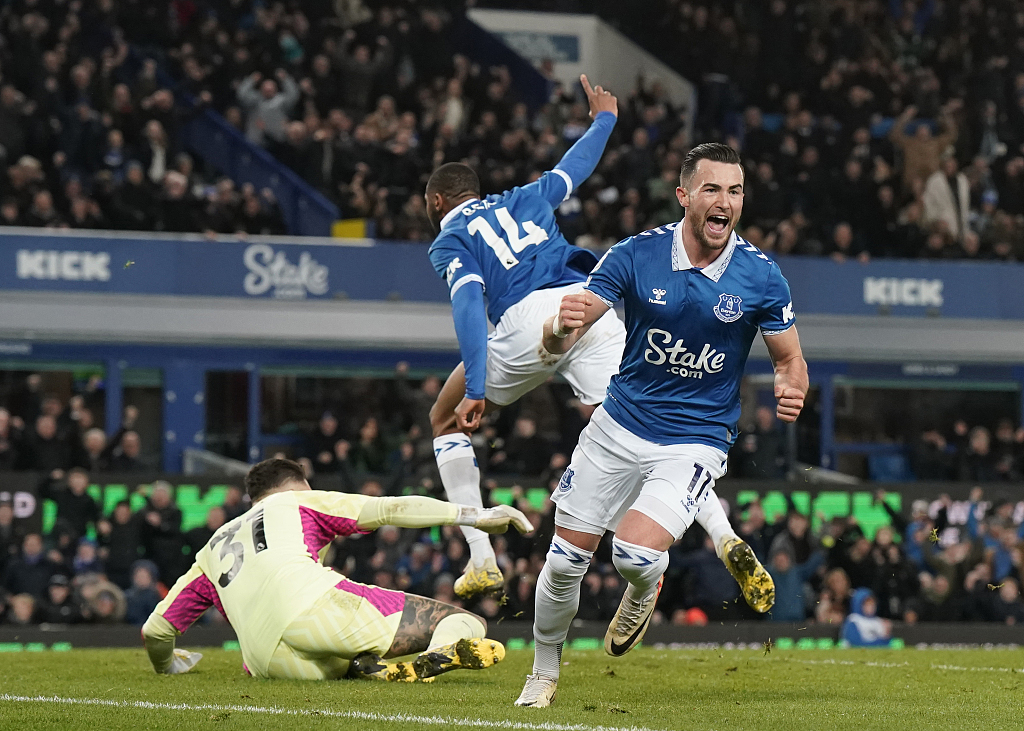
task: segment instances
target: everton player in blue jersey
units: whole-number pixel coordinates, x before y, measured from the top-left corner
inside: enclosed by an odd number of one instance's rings
[[[463,360],[443,387],[430,414],[438,469],[449,501],[482,507],[479,470],[468,434],[479,427],[485,411],[510,404],[558,371],[567,379],[583,404],[593,408],[604,399],[609,380],[618,367],[625,338],[623,326],[611,310],[598,319],[568,355],[545,352],[540,341],[544,322],[557,312],[563,295],[579,292],[598,260],[591,252],[569,245],[558,229],[553,212],[596,168],[617,119],[617,99],[599,86],[592,90],[585,76],[580,76],[594,122],[588,131],[569,149],[556,167],[530,184],[483,198],[477,174],[464,163],[448,163],[438,168],[428,181],[425,197],[428,216],[440,232],[428,251],[433,266],[449,286],[455,327]],[[465,572],[455,583],[455,592],[463,597],[501,590],[504,582],[486,533],[470,528],[463,528],[472,556]],[[488,338],[488,317],[496,329]]]
[[[757,611],[767,612],[774,603],[774,584],[748,546],[736,536],[714,490],[715,481],[725,473],[727,452],[737,435],[740,382],[753,337],[762,334],[774,363],[778,418],[792,422],[800,413],[808,386],[807,368],[801,352],[788,285],[775,262],[733,233],[743,204],[743,172],[737,152],[724,145],[712,143],[696,146],[684,159],[677,196],[686,213],[681,222],[642,232],[613,246],[592,273],[583,292],[564,297],[558,314],[544,324],[544,345],[552,353],[567,353],[616,302],[624,302],[627,340],[619,371],[611,380],[608,395],[587,426],[553,498],[556,503],[556,532],[536,589],[535,663],[517,706],[549,706],[557,686],[562,644],[579,603],[581,581],[605,530],[615,530],[612,553],[615,566],[629,584],[605,636],[606,652],[621,656],[639,642],[647,628],[668,562],[667,549],[696,521],[707,531],[721,559],[740,585],[747,602]]]

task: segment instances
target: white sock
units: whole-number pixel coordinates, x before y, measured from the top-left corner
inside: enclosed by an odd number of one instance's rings
[[[486,628],[482,621],[474,615],[463,612],[458,612],[447,616],[439,621],[430,639],[428,651],[453,643],[461,639],[481,638],[486,636]]]
[[[669,563],[668,551],[659,551],[627,542],[615,537],[612,542],[613,563],[619,574],[629,582],[626,592],[630,599],[640,602],[646,599],[653,594]]]
[[[433,440],[433,447],[438,468],[448,501],[454,503],[483,508],[480,486],[480,474],[475,454],[468,436],[461,433],[440,436]],[[479,568],[486,560],[495,558],[488,534],[475,528],[464,526],[460,526],[470,549],[470,560]]]
[[[717,555],[722,556],[722,548],[725,542],[738,537],[733,529],[717,495],[712,487],[706,491],[707,495],[705,500],[698,510],[696,520],[708,534],[716,548]]]
[[[555,679],[559,677],[562,648],[572,621],[578,610],[580,595],[580,585],[591,563],[593,553],[579,548],[556,535],[553,539],[543,568],[538,578],[536,590],[534,631],[535,645],[535,656],[533,674]]]

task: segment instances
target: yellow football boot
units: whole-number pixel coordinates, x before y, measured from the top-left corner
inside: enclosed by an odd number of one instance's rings
[[[499,642],[486,638],[466,638],[422,653],[411,662],[416,676],[422,680],[430,680],[438,675],[458,669],[480,670],[493,666],[505,658],[505,647]]]
[[[464,573],[454,583],[454,593],[464,599],[485,594],[497,594],[502,592],[504,588],[504,578],[494,559],[490,557],[479,567],[472,561],[468,564]]]
[[[760,613],[768,612],[773,606],[775,599],[775,586],[771,577],[758,560],[749,545],[738,538],[725,541],[720,554],[721,559],[740,587],[746,601],[751,608]]]

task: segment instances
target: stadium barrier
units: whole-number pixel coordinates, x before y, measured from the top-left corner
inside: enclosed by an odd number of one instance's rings
[[[772,648],[805,650],[830,649],[838,646],[840,627],[830,625],[760,621],[742,621],[693,626],[665,624],[651,625],[643,644],[657,648],[696,647],[716,647],[726,649],[766,649],[769,644]],[[0,626],[0,653],[65,651],[77,648],[141,647],[138,627],[127,625],[89,626],[37,625],[21,627]],[[1013,626],[996,623],[916,623],[894,622],[891,648],[940,648],[972,646],[989,647],[1017,647],[1024,644],[1024,626]],[[228,650],[239,650],[236,635],[228,624],[219,621],[195,625],[176,642],[185,648],[218,647]],[[488,636],[503,642],[511,650],[526,650],[532,645],[532,623],[519,621],[491,621],[488,628]],[[569,631],[567,646],[570,650],[602,650],[607,623],[575,621]]]
[[[56,236],[49,230],[9,227],[0,232],[0,290],[253,298],[394,301],[448,303],[447,289],[432,268],[423,243],[364,239],[347,240],[309,237],[220,236],[214,241],[199,235],[96,231],[68,231]],[[926,262],[882,259],[863,264],[843,264],[824,257],[777,257],[791,287],[798,315],[858,316],[868,318],[951,318],[998,321],[1024,320],[1024,264],[985,262]]]
[[[812,526],[817,528],[823,520],[852,515],[868,536],[873,537],[878,528],[891,523],[887,511],[874,500],[876,491],[885,491],[887,504],[907,516],[912,501],[925,500],[933,517],[941,507],[940,497],[947,494],[952,501],[947,512],[949,526],[939,539],[943,545],[959,541],[971,507],[967,499],[973,483],[869,483],[853,486],[792,482],[725,479],[716,484],[716,493],[733,507],[745,505],[755,499],[760,501],[770,522],[786,512],[790,501],[801,512],[812,516]],[[135,511],[144,505],[149,486],[156,480],[164,480],[172,486],[176,501],[183,514],[182,531],[203,525],[210,508],[221,505],[230,485],[241,485],[241,479],[218,476],[156,473],[95,474],[89,492],[99,503],[104,514],[109,514],[120,500],[128,499]],[[50,532],[54,524],[57,509],[51,500],[40,500],[38,487],[47,475],[28,472],[0,472],[0,501],[13,503],[16,529],[21,533],[36,531]],[[1009,498],[1015,503],[1014,520],[1018,525],[1024,521],[1024,484],[1001,483],[987,487],[986,500],[975,506],[981,519],[995,503]],[[526,499],[537,509],[543,509],[549,494],[548,489],[502,476],[499,487],[490,491],[491,500],[496,503],[511,503],[513,483],[526,487]],[[344,490],[341,480],[337,475],[314,476],[310,481],[315,489]],[[418,488],[408,487],[406,493]]]

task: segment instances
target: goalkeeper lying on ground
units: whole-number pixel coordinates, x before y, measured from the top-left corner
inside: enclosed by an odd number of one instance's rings
[[[177,581],[146,622],[141,632],[150,658],[157,673],[183,673],[191,669],[202,656],[175,648],[175,639],[213,605],[225,616],[236,632],[247,671],[257,678],[332,679],[348,676],[403,680],[424,680],[460,667],[474,669],[489,667],[504,657],[502,644],[485,638],[486,625],[479,616],[431,599],[353,582],[321,564],[322,556],[335,537],[369,532],[385,524],[416,529],[438,525],[467,525],[492,533],[504,532],[510,523],[524,534],[534,529],[521,512],[506,506],[484,509],[447,503],[424,497],[375,497],[311,490],[298,463],[274,458],[253,466],[244,483],[254,504],[248,512],[223,526],[199,553],[191,569]],[[387,662],[393,658],[419,654],[410,662]]]

